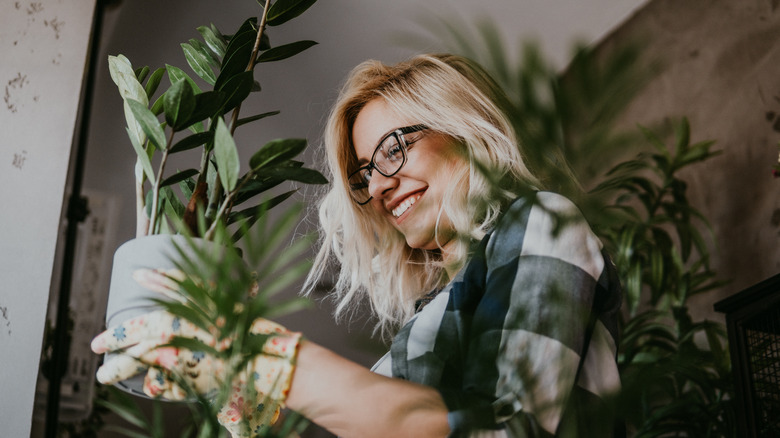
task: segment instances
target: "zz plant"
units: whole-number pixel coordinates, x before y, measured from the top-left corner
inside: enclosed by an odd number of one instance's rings
[[[198,27],[201,39],[193,39],[181,45],[191,71],[211,89],[204,90],[182,69],[169,64],[152,72],[149,66],[133,70],[131,62],[122,55],[108,57],[110,73],[123,99],[128,135],[137,156],[135,172],[137,217],[137,236],[169,232],[172,225],[183,224],[191,234],[211,240],[218,224],[253,224],[261,213],[288,198],[293,192],[289,191],[267,199],[261,204],[235,211],[238,206],[245,207],[248,201],[288,180],[314,184],[326,183],[325,178],[317,171],[303,167],[302,162],[293,159],[306,148],[306,140],[297,138],[272,140],[252,154],[247,171],[243,175],[234,133],[240,127],[279,113],[274,111],[243,117],[239,116],[242,103],[261,88],[253,76],[257,65],[289,58],[315,45],[314,41],[305,40],[272,47],[265,28],[281,25],[303,13],[316,0],[267,0],[260,18],[248,18],[233,35],[224,35],[214,25]],[[200,149],[199,167],[169,173],[171,156],[193,149]],[[158,88],[166,75],[171,86],[158,94]],[[235,241],[241,237],[241,227],[236,227]],[[174,189],[177,184],[183,201]],[[147,181],[152,188],[145,191]]]
[[[180,376],[171,376],[195,401],[196,434],[200,437],[224,436],[226,431],[217,423],[217,414],[234,391],[232,381],[261,350],[269,335],[251,334],[251,324],[258,318],[272,318],[298,309],[307,303],[297,299],[282,301],[273,296],[298,279],[310,267],[302,256],[312,240],[303,237],[287,248],[283,244],[296,226],[300,208],[288,209],[277,221],[269,221],[266,212],[293,195],[294,189],[271,196],[265,194],[288,180],[308,184],[326,184],[324,176],[295,159],[307,147],[306,139],[277,139],[264,144],[252,154],[243,173],[235,135],[238,128],[279,113],[275,110],[245,117],[239,115],[244,102],[261,88],[253,76],[258,65],[287,59],[317,44],[312,41],[299,41],[272,47],[266,28],[283,24],[305,12],[317,0],[265,0],[260,17],[247,19],[233,34],[223,34],[214,25],[198,27],[199,37],[181,45],[192,75],[170,64],[152,71],[149,67],[134,69],[130,61],[122,55],[109,57],[109,70],[123,100],[128,135],[137,156],[135,175],[137,214],[136,236],[180,232],[186,236],[187,248],[179,247],[174,261],[183,278],[170,278],[178,288],[176,300],[153,300],[164,310],[214,335],[221,350],[194,339],[177,337],[163,347],[175,347],[211,354],[229,365],[219,392],[202,395],[191,389]],[[277,406],[268,400],[256,409],[265,426],[257,430],[242,430],[242,436],[287,436],[303,426],[296,416],[269,427]],[[161,421],[144,422],[126,402],[100,402],[155,437],[162,433]],[[198,168],[170,171],[172,158],[192,149],[201,152]],[[214,244],[197,244],[193,237],[202,238]],[[255,399],[249,387],[245,400]],[[136,432],[126,430],[127,436],[144,436]],[[167,76],[168,89],[160,89]]]

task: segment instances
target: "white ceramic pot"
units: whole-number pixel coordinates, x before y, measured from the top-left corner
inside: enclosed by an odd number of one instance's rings
[[[167,270],[175,268],[174,261],[179,260],[179,255],[174,244],[189,254],[189,246],[185,237],[180,235],[168,235],[164,234],[140,237],[126,242],[117,249],[114,256],[106,316],[106,327],[113,327],[129,319],[155,310],[157,306],[149,300],[155,298],[165,298],[160,293],[149,290],[140,285],[133,277],[133,273],[141,269],[158,269]],[[145,373],[141,373],[135,377],[119,382],[115,386],[132,394],[148,398],[142,391]],[[201,239],[196,239],[197,243],[202,245],[208,242]],[[105,360],[109,359],[111,355],[107,354]]]

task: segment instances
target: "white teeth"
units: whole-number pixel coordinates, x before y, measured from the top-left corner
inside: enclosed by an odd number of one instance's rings
[[[405,200],[398,206],[392,210],[393,217],[399,217],[415,203],[422,195],[416,195],[411,197],[410,197]]]

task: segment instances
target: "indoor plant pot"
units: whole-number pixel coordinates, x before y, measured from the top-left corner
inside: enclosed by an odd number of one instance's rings
[[[175,262],[179,250],[192,257],[192,247],[183,235],[160,234],[140,237],[126,242],[117,249],[114,256],[106,315],[106,327],[116,327],[126,320],[160,309],[152,300],[165,298],[160,292],[151,289],[145,285],[140,277],[150,270],[169,275],[178,269]],[[137,396],[148,397],[143,391],[144,375],[140,374],[132,378],[116,383],[117,387]],[[193,244],[202,247],[215,244],[203,239],[192,239]],[[106,354],[107,361],[112,354]]]

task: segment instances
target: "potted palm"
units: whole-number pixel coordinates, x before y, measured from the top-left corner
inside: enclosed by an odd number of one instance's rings
[[[193,317],[185,308],[198,305],[183,297],[184,308],[170,308],[153,290],[161,278],[172,289],[181,289],[182,282],[202,284],[189,278],[200,272],[210,272],[226,260],[235,265],[247,262],[232,255],[252,227],[263,220],[264,213],[292,195],[294,189],[269,196],[270,191],[286,181],[314,184],[326,183],[324,176],[295,159],[306,147],[306,139],[279,139],[268,142],[253,153],[243,172],[234,135],[238,128],[279,113],[275,111],[240,117],[242,103],[261,88],[254,78],[255,66],[289,58],[316,44],[312,41],[299,41],[272,47],[266,29],[286,23],[308,9],[317,0],[267,0],[259,17],[248,18],[234,34],[224,35],[214,25],[197,28],[201,38],[180,45],[195,79],[181,68],[170,65],[152,71],[149,67],[134,69],[129,59],[121,55],[108,57],[110,73],[123,100],[128,136],[137,156],[135,175],[137,217],[136,238],[122,245],[115,253],[106,322],[111,327],[160,305]],[[186,151],[200,151],[199,167],[171,172],[172,161]],[[208,295],[209,306],[220,311],[239,298],[232,293]],[[118,386],[142,397],[143,377],[122,381]],[[244,294],[258,278],[248,281],[242,266],[240,287]],[[261,316],[270,307],[264,301],[253,308],[252,316]],[[169,87],[163,91],[160,86],[167,76]],[[198,82],[207,84],[202,89]]]

